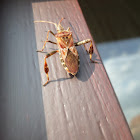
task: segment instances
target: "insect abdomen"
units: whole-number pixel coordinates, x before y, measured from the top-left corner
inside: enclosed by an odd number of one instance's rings
[[[77,71],[78,73],[79,65],[79,56],[76,56],[68,49],[67,55],[65,59],[65,62],[62,58],[60,53],[60,57],[61,63],[67,72],[73,74],[71,75],[76,75]]]

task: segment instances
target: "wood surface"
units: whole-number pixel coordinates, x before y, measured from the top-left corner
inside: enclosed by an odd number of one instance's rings
[[[82,46],[77,47],[80,57],[80,68],[77,76],[71,78],[66,72],[62,66],[59,59],[59,54],[55,54],[47,59],[50,71],[49,74],[51,83],[44,87],[41,85],[47,80],[44,72],[43,64],[45,53],[38,53],[37,55],[36,49],[41,49],[43,45],[42,40],[46,40],[46,31],[51,30],[56,33],[54,25],[42,23],[33,23],[34,20],[48,20],[58,23],[62,17],[67,18],[61,23],[65,28],[70,27],[73,33],[74,39],[76,42],[88,38],[92,38],[78,3],[76,0],[56,1],[55,0],[49,1],[30,1],[32,0],[19,1],[13,0],[12,2],[3,0],[1,10],[2,10],[1,15],[2,19],[0,23],[1,31],[0,36],[1,38],[0,43],[2,47],[0,49],[0,58],[1,67],[0,72],[1,76],[0,101],[0,118],[1,122],[0,133],[1,140],[40,140],[91,140],[95,139],[102,140],[114,140],[123,139],[131,140],[132,138],[131,134],[118,102],[99,55],[94,42],[95,55],[94,53],[93,58],[99,61],[99,64],[90,63],[89,57]],[[58,49],[56,45],[48,43],[45,50],[47,52]],[[54,37],[50,34],[49,39],[53,41],[56,41]],[[89,44],[85,45],[88,49]]]
[[[97,64],[90,63],[89,58],[82,46],[77,47],[80,57],[80,63],[81,67],[76,77],[70,78],[61,65],[58,54],[56,54],[47,59],[48,64],[50,69],[49,73],[51,82],[45,87],[42,87],[43,95],[44,108],[46,121],[47,135],[48,139],[54,140],[55,139],[62,139],[66,140],[73,139],[86,139],[91,140],[94,138],[99,139],[97,140],[104,139],[110,140],[117,139],[132,139],[131,135],[120,108],[109,80],[102,64],[98,53],[94,44],[95,53],[92,59],[97,59],[101,63]],[[76,42],[88,38],[92,38],[82,14],[81,10],[77,1],[48,1],[50,2],[33,3],[33,10],[34,20],[47,20],[52,21],[58,23],[62,16],[66,18],[62,23],[65,28],[70,27],[73,33]],[[37,44],[37,49],[41,49],[43,44],[42,45],[41,40],[46,39],[46,30],[51,30],[56,33],[54,25],[39,23],[35,24],[35,29]],[[45,54],[41,53],[38,53],[40,68],[41,75],[41,79],[42,85],[46,80],[45,74],[43,68],[43,59]],[[57,49],[57,46],[48,43],[45,51],[49,52],[54,49]],[[55,41],[54,37],[50,35],[49,39]]]

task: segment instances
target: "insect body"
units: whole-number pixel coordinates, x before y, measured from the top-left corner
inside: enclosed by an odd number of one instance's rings
[[[55,35],[59,49],[59,53],[61,62],[67,72],[73,74],[71,75],[75,75],[78,71],[79,63],[79,56],[76,48],[73,41],[72,33],[69,31],[63,31],[60,33],[58,33]]]
[[[83,44],[86,50],[85,44],[90,42],[90,46],[89,51],[85,50],[89,53],[91,62],[96,63],[98,62],[92,60],[93,48],[92,41],[89,39],[84,40],[79,42],[74,43],[72,35],[72,31],[71,33],[69,26],[67,30],[63,30],[65,29],[61,26],[61,21],[64,19],[62,18],[58,24],[58,25],[55,23],[47,21],[34,21],[37,22],[45,22],[54,24],[57,30],[57,33],[55,34],[51,31],[49,30],[47,33],[47,38],[45,42],[44,43],[42,50],[37,51],[40,52],[42,52],[44,49],[47,42],[54,43],[52,44],[57,44],[59,49],[51,52],[52,53],[47,54],[44,58],[44,70],[46,74],[47,78],[47,82],[43,85],[45,86],[49,81],[49,77],[48,75],[49,69],[46,61],[46,57],[47,58],[56,53],[59,52],[59,56],[60,56],[61,63],[67,72],[73,75],[76,75],[78,71],[79,67],[79,56],[78,52],[76,48],[76,46],[82,45]],[[56,37],[57,43],[52,41],[48,40],[48,37],[49,33],[50,33]]]

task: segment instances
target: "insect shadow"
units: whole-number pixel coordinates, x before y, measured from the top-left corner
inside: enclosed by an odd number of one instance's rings
[[[72,75],[70,73],[68,78],[61,78],[54,80],[49,81],[48,84],[52,83],[53,82],[58,82],[59,80],[59,82],[71,79],[75,76]]]
[[[96,66],[102,63],[101,62],[99,59],[96,59],[97,55],[95,54],[94,53],[92,59],[98,62],[99,63],[92,63],[89,58],[89,55],[85,53],[84,55],[82,51],[85,51],[81,48],[78,48],[78,50],[80,58],[80,65],[78,73],[76,74],[76,78],[81,81],[84,82],[88,80],[94,72]]]
[[[96,65],[101,64],[102,64],[101,60],[97,59],[97,55],[94,53],[93,52],[92,59],[93,60],[94,60],[98,62],[99,63],[92,63],[90,60],[89,55],[85,50],[83,45],[79,46],[76,47],[78,51],[80,59],[80,65],[78,73],[75,75],[77,79],[84,82],[88,80],[91,76],[93,73],[95,69]],[[80,40],[77,34],[77,33],[74,28],[72,24],[69,22],[69,24],[74,34],[73,33],[74,37],[74,40],[77,42],[81,41]],[[86,44],[86,47],[89,48],[89,45],[91,44]]]

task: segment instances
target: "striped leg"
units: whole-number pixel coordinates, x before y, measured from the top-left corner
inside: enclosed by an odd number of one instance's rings
[[[47,42],[49,42],[53,44],[58,44],[52,41],[48,40],[49,34],[50,33],[55,36],[55,34],[51,31],[49,30],[47,33],[47,38],[45,42],[44,40],[44,44],[41,50],[37,50],[37,52],[42,52],[44,49]]]
[[[73,43],[76,45],[74,46],[79,46],[83,44],[85,49],[89,54],[90,58],[90,61],[94,63],[99,63],[96,61],[92,60],[92,55],[94,51],[93,49],[92,40],[91,39],[87,39],[79,42]],[[90,47],[88,52],[85,46],[86,43],[89,43],[90,41]]]
[[[48,85],[47,84],[49,81],[49,75],[48,74],[49,70],[48,65],[46,61],[46,57],[47,58],[56,53],[57,52],[59,52],[59,50],[55,50],[57,51],[53,51],[45,56],[44,59],[44,70],[46,74],[47,78],[47,82],[42,86]]]

